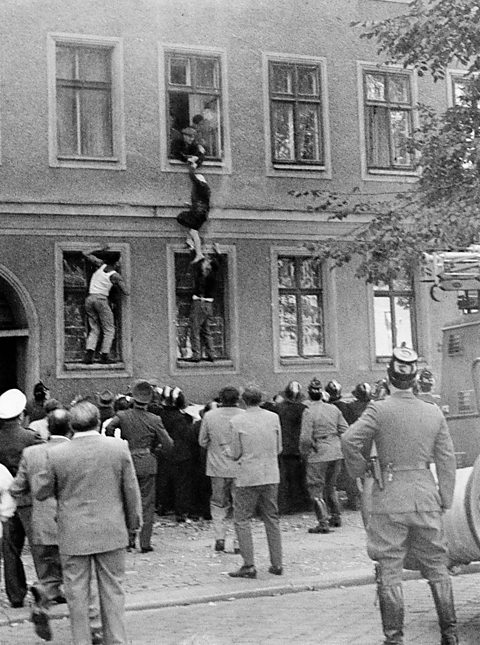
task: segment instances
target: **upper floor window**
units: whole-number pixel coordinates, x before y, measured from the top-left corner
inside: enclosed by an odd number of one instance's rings
[[[278,283],[279,341],[280,358],[294,357],[307,358],[322,356],[326,355],[325,342],[324,311],[324,293],[323,286],[322,265],[320,261],[311,257],[280,255],[277,260]]]
[[[280,61],[269,61],[269,92],[272,160],[273,164],[324,165],[324,141],[322,117],[321,76],[320,64]]]
[[[381,284],[373,287],[374,302],[375,353],[377,358],[390,357],[393,347],[406,346],[412,348],[416,347],[414,295],[412,285],[405,280],[398,280],[390,285]]]
[[[413,154],[409,149],[408,141],[413,131],[413,106],[411,82],[411,75],[406,73],[378,70],[363,70],[363,88],[365,127],[366,161],[368,170],[412,170],[414,162]]]
[[[121,76],[119,42],[115,39],[100,39],[85,37],[57,37],[53,36],[51,40],[51,94],[50,111],[51,127],[50,156],[51,165],[59,165],[87,167],[124,167],[124,154],[120,80]]]
[[[188,53],[171,52],[166,53],[167,107],[169,120],[168,139],[169,158],[173,158],[172,147],[176,139],[182,137],[181,130],[186,127],[193,127],[196,131],[196,142],[205,148],[205,158],[215,161],[220,161],[224,159],[222,86],[221,63],[220,56]]]

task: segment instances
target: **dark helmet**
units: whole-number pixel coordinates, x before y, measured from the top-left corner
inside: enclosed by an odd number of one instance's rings
[[[387,370],[388,376],[391,384],[398,389],[405,390],[411,388],[414,384],[417,373],[417,368],[418,354],[413,350],[406,347],[396,347],[393,351]]]
[[[433,374],[429,368],[423,368],[418,374],[417,379],[419,387],[422,392],[429,392],[433,387],[435,383],[435,379]]]
[[[365,382],[356,385],[351,394],[358,400],[363,402],[367,402],[371,400],[372,396],[372,389],[369,383]]]
[[[325,390],[329,396],[329,402],[331,403],[340,399],[342,395],[342,387],[339,382],[335,380],[330,380],[325,387]]]
[[[301,396],[301,392],[302,388],[300,382],[292,380],[288,383],[285,389],[284,393],[287,400],[291,401],[295,401],[300,400]]]
[[[169,395],[168,401],[168,405],[175,407],[180,410],[185,408],[186,404],[186,400],[185,395],[181,389],[175,386],[171,391]]]
[[[308,386],[308,394],[310,395],[312,394],[321,396],[322,392],[322,385],[320,380],[316,377],[314,377],[310,382]]]

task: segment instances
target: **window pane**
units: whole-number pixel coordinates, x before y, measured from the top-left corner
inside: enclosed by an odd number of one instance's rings
[[[303,295],[301,299],[302,301],[302,316],[303,348],[303,356],[309,356],[320,355],[324,353],[323,328],[323,314],[321,304],[317,295]]]
[[[56,79],[75,79],[75,49],[71,47],[57,45],[56,50]]]
[[[321,266],[321,262],[318,260],[310,258],[304,258],[300,264],[300,287],[306,289],[321,288],[322,284]]]
[[[295,160],[294,141],[294,133],[293,106],[289,104],[285,104],[274,102],[272,109],[272,125],[274,141],[274,160]]]
[[[219,86],[217,68],[217,62],[215,59],[201,58],[196,58],[196,83],[197,87],[206,88],[218,88]]]
[[[390,166],[389,143],[389,132],[388,109],[378,106],[371,106],[367,108],[367,162],[369,166],[387,168]]]
[[[170,66],[169,83],[177,85],[190,85],[189,72],[189,62],[188,58],[178,58],[170,58]]]
[[[393,164],[407,166],[412,164],[412,158],[407,148],[408,141],[407,141],[411,134],[410,121],[410,113],[405,111],[390,110],[390,120],[392,131],[392,152]]]
[[[57,126],[58,150],[60,155],[74,155],[79,154],[78,143],[76,102],[75,98],[78,91],[73,89],[59,87],[57,90]]]
[[[273,93],[288,94],[293,94],[293,76],[294,68],[291,66],[287,66],[275,64],[271,66],[271,90]]]
[[[82,154],[87,156],[104,157],[108,157],[113,155],[113,146],[110,107],[110,97],[109,92],[93,90],[83,90],[81,94],[81,146]]]
[[[377,74],[367,73],[365,76],[367,99],[369,100],[382,101],[386,101],[385,88],[385,79],[383,75]]]
[[[109,49],[91,48],[78,48],[79,62],[79,80],[86,81],[110,82],[111,78],[111,53]]]
[[[295,285],[295,262],[293,258],[278,258],[278,278],[279,286],[285,288],[293,288]]]
[[[390,102],[410,103],[410,80],[408,76],[402,75],[394,74],[388,76],[388,84],[389,94],[388,98]]]
[[[295,295],[280,295],[279,302],[279,319],[280,355],[284,357],[289,356],[297,356],[299,352],[298,347],[297,311],[297,305]]]
[[[298,127],[299,149],[299,155],[302,160],[307,160],[322,161],[322,156],[320,146],[319,117],[317,105],[300,104],[298,108]]]
[[[376,296],[374,299],[374,319],[376,356],[390,356],[393,347],[392,324],[390,306],[390,299],[387,297]]]
[[[319,96],[318,79],[318,71],[316,67],[299,66],[297,69],[298,89],[298,94],[313,96]]]
[[[461,79],[456,78],[452,78],[453,88],[453,102],[455,106],[463,106],[465,103],[465,81]]]
[[[412,302],[410,298],[406,297],[395,297],[394,300],[395,328],[395,342],[396,346],[400,346],[405,345],[410,348],[413,346],[412,333],[412,327],[411,312]]]

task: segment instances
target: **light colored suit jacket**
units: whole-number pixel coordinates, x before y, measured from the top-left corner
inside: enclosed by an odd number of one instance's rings
[[[207,449],[207,459],[206,474],[211,477],[235,478],[237,471],[237,464],[226,456],[225,451],[225,446],[231,446],[232,440],[232,430],[230,424],[230,420],[238,414],[244,414],[244,410],[238,407],[221,407],[207,412],[203,418],[201,424],[199,436],[199,445]]]
[[[59,445],[68,442],[67,438],[54,435],[45,443],[24,448],[16,476],[10,490],[12,496],[17,499],[23,495],[31,495],[32,501],[32,512],[31,519],[33,543],[44,545],[57,545],[58,541],[56,515],[57,511],[57,501],[52,497],[42,501],[37,500],[36,496],[39,486],[38,474],[47,470],[47,452]]]
[[[456,463],[453,446],[445,418],[437,406],[419,399],[410,391],[396,391],[385,400],[371,403],[362,415],[342,436],[342,446],[348,471],[354,477],[363,476],[368,465],[364,455],[369,454],[372,441],[376,444],[378,459],[384,475],[384,487],[382,491],[375,482],[372,492],[372,513],[386,514],[430,511],[451,508],[455,483]],[[433,476],[426,464],[435,463],[438,480],[438,490]]]
[[[53,495],[57,500],[58,541],[60,554],[69,555],[85,555],[110,551],[126,547],[128,543],[128,531],[138,530],[141,525],[141,501],[139,488],[131,456],[127,443],[111,437],[106,437],[97,433],[83,436],[79,433],[70,442],[59,445],[48,451],[48,467],[39,477],[39,485],[36,496],[39,501]]]

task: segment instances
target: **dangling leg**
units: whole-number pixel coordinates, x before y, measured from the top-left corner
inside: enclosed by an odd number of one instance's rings
[[[198,230],[193,229],[189,229],[188,234],[190,237],[192,239],[195,251],[195,257],[191,263],[195,263],[201,260],[205,257],[202,250],[202,245],[200,237]]]

